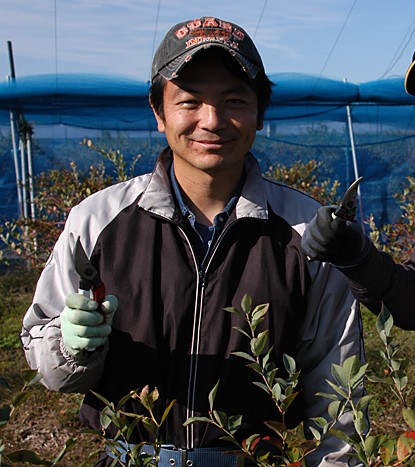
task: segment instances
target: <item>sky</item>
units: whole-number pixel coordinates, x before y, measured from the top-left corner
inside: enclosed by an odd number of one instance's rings
[[[238,24],[252,36],[263,59],[267,73],[292,72],[304,73],[357,83],[404,75],[411,61],[415,46],[415,0],[111,0],[0,0],[0,82],[10,74],[9,56],[7,43],[11,40],[16,77],[52,73],[98,73],[126,76],[145,81],[149,80],[152,56],[159,42],[170,27],[178,22],[205,16],[215,16]]]

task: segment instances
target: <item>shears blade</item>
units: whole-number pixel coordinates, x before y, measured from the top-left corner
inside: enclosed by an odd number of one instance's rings
[[[356,212],[357,206],[357,197],[358,189],[363,177],[360,177],[352,183],[346,191],[343,197],[335,211],[334,216],[342,219],[351,221],[355,219]]]
[[[98,270],[91,263],[83,247],[79,237],[78,238],[75,245],[74,260],[75,268],[80,277],[79,288],[83,291],[87,291],[92,290],[94,300],[101,304],[105,297],[105,287],[100,277]]]

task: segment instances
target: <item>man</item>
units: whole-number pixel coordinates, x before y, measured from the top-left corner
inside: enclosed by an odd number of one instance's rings
[[[303,250],[311,259],[330,262],[340,270],[346,277],[354,296],[376,314],[380,312],[382,303],[384,303],[394,318],[394,324],[403,329],[410,330],[415,330],[415,315],[413,311],[415,284],[415,258],[411,257],[402,265],[396,264],[390,256],[385,253],[378,251],[356,222],[346,221],[332,216],[336,206],[326,206],[320,208],[306,229],[302,241]],[[415,53],[411,65],[407,71],[404,83],[407,93],[415,96]]]
[[[208,393],[220,381],[214,406],[230,415],[243,414],[243,425],[237,436],[241,440],[254,433],[274,436],[264,425],[265,420],[280,420],[280,415],[265,392],[253,384],[256,375],[233,351],[249,351],[249,341],[234,328],[247,328],[243,318],[225,311],[224,307],[239,307],[243,296],[249,293],[254,304],[271,303],[261,329],[268,329],[275,363],[283,369],[282,354],[294,357],[300,370],[301,396],[288,412],[286,423],[292,427],[303,421],[308,435],[312,417],[324,416],[328,419],[326,399],[316,396],[317,391],[332,392],[327,383],[333,363],[340,364],[349,356],[363,354],[358,308],[340,273],[328,264],[308,262],[301,248],[301,232],[320,206],[313,199],[287,186],[263,179],[256,160],[249,151],[262,122],[272,90],[259,54],[249,35],[239,26],[210,16],[177,24],[166,35],[154,56],[150,100],[160,132],[165,133],[169,146],[160,155],[153,172],[94,194],[71,211],[67,224],[40,279],[32,305],[24,319],[22,339],[29,364],[43,375],[43,384],[54,390],[86,393],[80,416],[87,425],[99,430],[100,401],[88,391],[92,389],[115,403],[130,391],[147,385],[158,388],[164,406],[177,400],[160,434],[167,446],[162,452],[170,461],[159,465],[192,465],[194,455],[202,455],[209,448],[208,456],[201,464],[219,467],[236,465],[237,456],[223,453],[222,433],[203,423],[182,427],[187,417],[208,414]],[[97,311],[97,303],[77,293],[79,278],[74,266],[74,247],[78,237],[110,294],[101,305],[106,322]],[[308,458],[309,465],[347,465],[349,447],[336,438],[330,438]],[[133,398],[126,404],[125,411],[139,413],[143,410]],[[339,426],[350,433],[354,430],[350,418],[343,417]],[[137,430],[133,442],[138,442],[146,436]],[[107,455],[100,465],[109,465],[113,459]]]

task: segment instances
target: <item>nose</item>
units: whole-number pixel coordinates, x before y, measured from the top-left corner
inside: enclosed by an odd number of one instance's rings
[[[226,127],[226,116],[224,111],[219,106],[211,104],[204,104],[200,110],[200,118],[199,122],[201,127],[206,130],[212,131],[216,131],[222,129]]]

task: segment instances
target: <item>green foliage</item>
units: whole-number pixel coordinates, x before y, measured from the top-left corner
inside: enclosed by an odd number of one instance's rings
[[[377,227],[373,214],[369,219],[369,225],[371,229],[371,238],[375,245],[380,249],[390,254],[396,261],[401,262],[415,252],[415,178],[411,177],[407,177],[407,184],[404,188],[402,194],[396,194],[395,197],[398,201],[401,210],[401,214],[397,221],[393,224],[387,224],[380,227]]]
[[[239,414],[228,418],[227,413],[215,411],[213,403],[219,382],[211,392],[209,398],[210,411],[208,417],[195,417],[187,420],[185,424],[201,422],[212,424],[224,432],[224,439],[234,444],[252,461],[259,467],[277,467],[291,465],[303,465],[306,457],[312,451],[329,435],[334,435],[350,445],[356,457],[366,466],[396,466],[411,463],[415,458],[415,400],[409,400],[410,390],[406,371],[408,360],[397,356],[399,346],[391,334],[393,327],[393,318],[384,307],[376,322],[377,331],[384,348],[379,354],[389,369],[387,377],[381,378],[371,378],[371,381],[387,385],[402,405],[403,418],[409,429],[397,434],[397,438],[392,438],[382,434],[373,436],[370,432],[367,417],[368,407],[376,396],[364,394],[362,390],[367,374],[368,364],[361,362],[357,356],[348,357],[342,365],[333,364],[331,370],[332,380],[326,380],[333,392],[327,393],[320,393],[316,395],[330,400],[328,407],[328,420],[322,417],[314,418],[315,427],[310,427],[314,440],[308,442],[297,436],[289,442],[290,430],[281,422],[264,422],[266,426],[274,430],[281,453],[277,456],[268,452],[256,451],[261,438],[259,434],[254,434],[239,444],[235,437],[235,433],[242,423],[242,418]],[[267,331],[257,332],[257,328],[264,318],[268,310],[268,305],[259,305],[252,309],[251,297],[244,295],[241,304],[241,310],[230,308],[225,310],[244,317],[248,325],[249,331],[240,328],[236,329],[250,340],[251,353],[237,352],[235,354],[246,360],[248,366],[260,375],[258,386],[268,393],[283,417],[291,402],[284,404],[292,396],[297,396],[293,390],[297,384],[299,374],[296,370],[295,360],[288,356],[284,355],[284,365],[288,375],[287,380],[277,377],[278,370],[270,359],[271,350],[266,351]],[[341,417],[349,413],[353,416],[354,433],[348,434],[335,427]]]
[[[103,161],[95,165],[91,165],[86,173],[80,171],[74,162],[70,162],[70,169],[52,169],[39,175],[35,180],[36,194],[35,198],[36,214],[35,219],[23,217],[12,221],[4,221],[0,228],[0,239],[6,244],[8,248],[20,257],[26,260],[31,267],[43,268],[57,239],[63,228],[71,208],[90,195],[117,182],[123,181],[132,176],[136,163],[140,157],[139,155],[134,159],[129,167],[120,151],[110,149],[105,151],[94,146],[91,140],[84,140],[83,144],[112,163],[114,171],[112,176],[108,175]]]
[[[21,310],[27,306],[32,296],[32,288],[35,283],[38,276],[37,271],[24,270],[20,270],[18,274],[14,273],[9,273],[1,275],[0,286],[0,319],[1,323],[0,330],[0,348],[21,348],[21,344],[19,336],[21,328]]]
[[[27,463],[31,465],[39,465],[51,467],[57,465],[64,457],[76,444],[76,439],[71,438],[67,440],[64,447],[61,451],[54,459],[50,460],[44,459],[39,455],[33,451],[25,449],[15,450],[17,451],[6,452],[6,447],[3,443],[0,437],[0,465],[7,467],[13,465],[22,465],[22,463]],[[9,402],[3,404],[0,408],[0,428],[10,422],[15,411],[26,402],[29,396],[29,389],[40,381],[41,376],[36,370],[28,370],[23,373],[22,377],[25,382],[23,388],[19,391],[12,394]],[[0,378],[0,384],[3,388],[10,389],[5,379]],[[14,464],[9,464],[10,461]]]
[[[289,167],[279,164],[274,167],[271,166],[265,175],[270,178],[280,181],[287,185],[291,186],[307,193],[316,199],[322,204],[335,203],[337,191],[340,185],[338,181],[323,180],[323,182],[319,183],[319,171],[322,165],[314,160],[311,160],[305,163],[298,161]]]
[[[151,392],[147,385],[141,391],[137,390],[132,391],[121,399],[116,405],[97,393],[93,392],[106,406],[101,413],[101,425],[104,433],[111,423],[117,430],[116,436],[112,439],[106,441],[107,450],[112,453],[115,460],[122,466],[132,466],[132,465],[153,467],[158,465],[159,455],[162,442],[160,438],[160,430],[175,403],[174,399],[165,409],[159,422],[154,415],[154,408],[159,398],[159,393],[156,387]],[[130,445],[130,439],[133,432],[141,423],[153,441],[150,443],[143,442],[136,445]],[[129,399],[137,399],[148,413],[147,415],[125,412],[122,408]],[[143,454],[141,449],[144,444],[151,444],[154,449],[154,456],[149,454]]]

